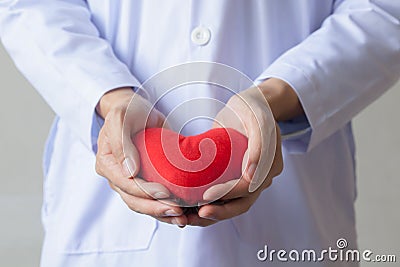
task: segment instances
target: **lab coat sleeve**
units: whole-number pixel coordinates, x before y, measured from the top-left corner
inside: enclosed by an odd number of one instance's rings
[[[1,0],[0,5],[0,36],[3,44],[18,68],[44,98],[55,112],[82,141],[89,148],[95,151],[98,131],[100,126],[96,116],[95,108],[102,95],[109,90],[125,86],[135,87],[140,86],[139,82],[130,72],[126,65],[117,58],[108,42],[100,37],[99,31],[91,21],[91,14],[84,0]]]
[[[289,151],[302,153],[308,151],[348,123],[356,114],[381,95],[398,80],[400,72],[400,2],[391,0],[344,0],[337,3],[332,14],[323,23],[321,27],[299,44],[282,55],[259,76],[258,82],[271,77],[280,78],[292,86],[296,92],[302,104],[308,121],[311,127],[310,131],[300,138],[291,140]]]

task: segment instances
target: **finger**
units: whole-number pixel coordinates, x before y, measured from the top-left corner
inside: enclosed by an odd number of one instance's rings
[[[128,194],[121,190],[117,187],[114,188],[120,195],[123,200],[128,206],[132,210],[136,212],[149,215],[153,217],[176,217],[184,215],[182,210],[179,206],[169,205],[165,203],[167,202],[162,202],[157,200],[142,198],[133,196]]]
[[[257,198],[261,191],[257,191],[248,197],[241,198],[232,200],[222,205],[215,205],[211,204],[202,206],[198,213],[199,217],[211,220],[218,221],[228,219],[239,215],[244,213],[248,211]]]
[[[248,148],[245,153],[242,163],[245,166],[243,174],[243,178],[250,182],[256,170],[258,163],[260,160],[260,156],[262,152],[262,139],[261,133],[260,124],[255,117],[251,118],[246,126],[248,135]]]
[[[217,200],[226,200],[235,199],[248,196],[251,194],[248,189],[249,185],[248,181],[244,179],[235,179],[224,183],[215,185],[206,190],[203,195],[203,199],[208,202],[211,202]],[[264,179],[263,186],[264,189],[268,187],[272,184],[272,176]]]
[[[172,217],[171,216],[167,217],[153,217],[156,219],[162,222],[170,224],[179,226],[180,228],[184,228],[187,224],[188,226],[188,220],[186,216],[184,215],[180,216]]]
[[[122,161],[123,167],[125,174],[134,177],[138,174],[140,167],[140,155],[137,149],[134,145],[132,139],[131,134],[128,129],[125,129],[123,135],[123,141],[122,145],[123,153],[122,158],[119,159],[119,163],[121,159]]]
[[[111,110],[105,119],[104,127],[112,153],[115,158],[118,164],[122,164],[125,158],[123,148],[123,141],[124,133],[123,125],[125,114],[125,112],[121,110]]]
[[[240,179],[240,181],[225,195],[220,199],[224,201],[236,199],[244,197],[248,197],[255,192],[249,192],[248,187],[249,187],[249,183],[245,180],[244,179]],[[262,186],[257,189],[265,189],[269,187],[272,183],[272,177],[268,177],[263,180],[263,182]]]
[[[98,150],[96,156],[99,155],[107,155],[112,153],[111,148],[109,145],[108,139],[106,134],[105,133],[105,127],[102,127],[99,132],[99,136],[97,142]]]
[[[283,160],[282,151],[281,140],[281,136],[279,127],[277,126],[276,128],[277,140],[275,152],[275,157],[269,173],[268,172],[268,176],[272,178],[279,175],[283,170],[284,163]]]
[[[149,195],[155,199],[166,199],[170,197],[170,193],[167,188],[163,185],[158,183],[152,182],[142,182],[144,183],[139,183],[137,184],[140,189],[141,192],[145,192],[146,195]],[[136,180],[140,180],[142,179],[138,179]]]
[[[199,226],[204,227],[212,225],[218,222],[217,220],[208,219],[206,218],[202,218],[197,214],[190,214],[187,216],[188,224],[188,225],[195,226]]]
[[[105,133],[104,127],[99,137],[98,152],[96,156],[96,171],[118,187],[126,193],[145,198],[152,198],[161,199],[169,197],[170,193],[163,185],[156,183],[150,183],[138,178],[130,179],[131,173],[127,174],[112,153],[110,138]],[[131,148],[135,151],[137,150],[132,144]]]
[[[260,160],[263,164],[259,164],[259,165],[253,177],[249,186],[249,192],[254,192],[264,184],[265,179],[269,178],[271,179],[276,176],[281,172],[283,168],[283,164],[281,148],[280,134],[279,127],[276,127],[274,123],[274,128],[270,136],[267,137],[267,139],[263,139],[263,149],[266,149],[262,153]]]
[[[112,151],[108,136],[104,132],[104,128],[100,133],[98,140],[98,151],[96,155],[96,172],[110,180],[114,180],[118,178],[129,178],[129,176],[125,175],[120,164],[116,160],[112,153]]]
[[[265,129],[258,128],[260,129],[259,134],[253,136],[253,139],[249,138],[250,149],[249,152],[249,167],[244,175],[250,183],[248,190],[252,192],[256,191],[263,183],[269,172],[274,161],[275,156],[276,140],[276,136],[275,123],[273,120],[273,126],[269,125],[260,126]],[[254,148],[254,146],[258,146],[258,148]]]
[[[130,195],[143,198],[154,199],[165,199],[169,197],[170,193],[166,187],[158,183],[151,182],[147,182],[142,179],[138,178],[133,178],[129,179],[119,179],[118,184],[115,184],[111,181],[110,184],[115,191],[115,186],[126,193]]]
[[[239,188],[236,190],[236,197],[241,197],[249,194],[247,188],[248,190],[248,185],[249,183],[243,179],[235,179],[224,183],[215,185],[209,188],[205,191],[203,195],[203,199],[208,202],[211,202],[220,199],[227,199],[227,196],[232,196],[231,192],[236,188]],[[241,190],[241,194],[237,192]],[[241,184],[245,184],[246,185],[241,185]]]
[[[131,137],[132,131],[130,123],[125,124],[125,115],[127,111],[123,109],[118,109],[114,110],[111,110],[107,116],[103,127],[104,129],[103,133],[107,136],[107,140],[112,153],[117,163],[122,166],[123,176],[132,177],[136,176],[139,170],[140,165],[140,161],[139,154],[137,150],[134,146]]]
[[[122,163],[125,170],[134,178],[138,173],[140,168],[140,155],[137,149],[132,140],[135,134],[141,130],[150,127],[161,127],[168,128],[170,127],[166,120],[164,115],[147,102],[145,100],[144,105],[146,105],[149,110],[146,116],[144,123],[140,123],[137,117],[133,118],[131,112],[124,118],[122,135],[123,145],[122,147],[123,151],[123,155],[121,156],[119,151],[114,151],[119,158],[120,162],[123,160]],[[130,109],[135,109],[133,101],[131,104],[127,112],[130,112]],[[136,123],[132,124],[132,119],[134,119]]]
[[[115,156],[117,160],[122,166],[125,175],[127,176],[134,177],[138,174],[140,166],[140,155],[137,149],[134,145],[132,139],[132,134],[133,136],[132,130],[129,126],[129,124],[124,123],[120,126],[116,125],[115,127],[119,127],[123,128],[122,131],[113,131],[113,138],[114,138],[111,142],[113,155]]]

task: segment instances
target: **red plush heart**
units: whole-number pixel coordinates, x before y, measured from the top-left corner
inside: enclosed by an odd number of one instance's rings
[[[133,139],[135,145],[138,149],[141,159],[140,176],[148,181],[160,183],[167,187],[175,196],[181,199],[188,205],[193,205],[202,201],[203,194],[209,187],[218,183],[223,183],[233,179],[238,179],[241,175],[242,160],[247,147],[247,138],[236,130],[229,128],[216,128],[195,136],[190,136],[186,137],[168,129],[160,128],[152,128],[139,132]]]

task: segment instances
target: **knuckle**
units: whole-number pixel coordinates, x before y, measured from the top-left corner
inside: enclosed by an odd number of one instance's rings
[[[243,208],[242,213],[245,213],[249,211],[251,206],[252,205],[244,205]]]
[[[278,175],[282,173],[284,166],[283,162],[281,162],[278,164],[277,171],[278,172],[277,175]]]
[[[266,178],[266,180],[263,186],[263,190],[266,189],[271,186],[272,182],[272,179],[270,179]]]
[[[95,166],[95,170],[98,175],[103,176],[104,176],[103,169],[100,162],[98,161],[100,160],[96,160]]]
[[[272,179],[267,179],[267,181],[263,184],[262,189],[263,190],[267,189],[268,188],[272,185]]]
[[[127,110],[127,105],[120,105],[113,107],[109,112],[107,117],[106,115],[105,121],[110,122],[115,121],[115,120],[119,121],[124,118]]]
[[[108,182],[108,183],[111,189],[112,189],[118,193],[118,190],[117,189],[111,181]]]
[[[97,174],[101,175],[101,171],[98,161],[96,161],[95,166],[95,170]]]

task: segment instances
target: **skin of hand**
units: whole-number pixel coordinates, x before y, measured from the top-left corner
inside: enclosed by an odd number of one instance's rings
[[[243,178],[233,187],[229,183],[225,186],[232,190],[222,198],[226,203],[222,205],[209,204],[201,207],[197,214],[184,215],[182,209],[173,204],[167,205],[168,201],[161,202],[156,199],[168,199],[171,193],[161,184],[147,182],[136,176],[139,171],[140,161],[139,155],[131,140],[132,136],[146,127],[163,127],[165,119],[161,113],[154,109],[150,112],[151,104],[138,94],[132,99],[134,93],[131,88],[119,88],[106,93],[101,99],[96,109],[98,113],[105,121],[98,138],[98,152],[96,156],[96,172],[109,180],[110,185],[121,197],[131,210],[140,213],[149,215],[161,221],[183,227],[187,225],[200,226],[206,226],[211,225],[219,221],[237,216],[247,211],[257,199],[261,192],[271,185],[273,177],[277,176],[282,171],[283,166],[279,128],[277,127],[276,151],[272,166],[262,184],[253,192],[249,192],[249,186],[253,178],[254,170],[250,166],[258,162],[262,152],[258,149],[248,149],[256,152],[249,156],[249,160],[244,172]],[[263,116],[268,103],[276,120],[287,120],[302,114],[303,110],[295,92],[287,83],[278,79],[271,78],[259,85],[259,89],[251,88],[240,93],[240,97],[234,96],[228,101],[227,105],[241,120],[236,121],[223,110],[217,115],[216,120],[223,126],[234,128],[243,133],[248,132],[253,128],[261,129],[261,133],[249,137],[249,147],[259,147],[261,138],[263,126],[274,122],[264,120],[269,116]],[[213,189],[205,192],[204,199],[213,198]],[[241,99],[245,99],[248,105],[243,105]],[[124,117],[127,122],[132,122],[124,125]],[[219,190],[225,190],[222,184]],[[256,114],[257,120],[252,117]]]
[[[144,98],[137,94],[130,88],[119,88],[106,93],[101,99],[96,108],[97,112],[104,120],[104,124],[99,134],[98,143],[98,151],[96,155],[96,172],[100,175],[107,178],[112,189],[119,193],[122,199],[130,209],[136,212],[149,215],[161,221],[182,227],[187,224],[187,218],[180,207],[172,204],[168,205],[168,198],[171,194],[162,184],[147,182],[136,176],[139,172],[140,162],[139,154],[131,139],[135,134],[145,128],[158,127],[164,127],[165,118],[159,111],[152,109],[152,105]],[[160,201],[156,199],[165,199],[165,201]]]
[[[248,211],[255,202],[263,190],[267,189],[272,183],[272,179],[283,171],[283,163],[281,145],[280,131],[276,121],[281,121],[290,119],[300,115],[304,112],[296,93],[288,84],[278,79],[272,78],[265,81],[257,87],[248,89],[231,98],[215,118],[215,127],[231,127],[243,133],[248,136],[248,153],[243,173],[242,179],[228,182],[224,184],[213,186],[204,193],[203,198],[212,200],[223,192],[229,192],[221,198],[223,204],[208,204],[201,207],[197,214],[192,214],[188,215],[188,224],[196,226],[209,226],[221,220],[232,218]],[[271,168],[268,173],[264,173],[255,170],[259,160],[265,156],[266,150],[262,148],[262,142],[269,142],[272,136],[276,136],[276,149]],[[276,135],[272,135],[268,133],[271,123],[276,125]],[[250,190],[253,180],[259,180],[259,185],[255,190]],[[266,113],[268,110],[268,104],[271,109],[273,116],[273,122]]]

